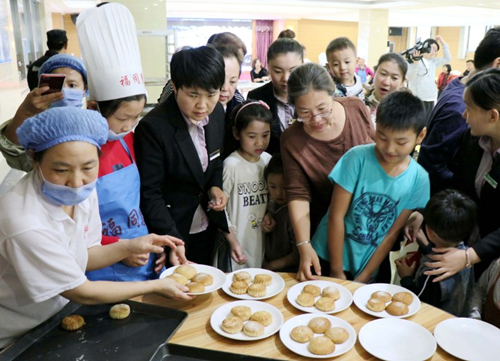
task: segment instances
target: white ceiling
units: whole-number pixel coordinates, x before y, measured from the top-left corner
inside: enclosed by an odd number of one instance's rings
[[[454,26],[477,25],[500,25],[500,0],[401,0],[250,0],[137,0],[138,5],[150,9],[145,11],[154,11],[154,5],[161,6],[166,6],[167,18],[205,18],[228,19],[308,19],[342,21],[358,21],[360,11],[375,9],[389,9],[389,25],[402,27],[409,26]],[[87,4],[92,7],[101,0],[45,0],[47,12],[77,13],[85,9],[77,5]],[[68,7],[74,3],[77,7]]]

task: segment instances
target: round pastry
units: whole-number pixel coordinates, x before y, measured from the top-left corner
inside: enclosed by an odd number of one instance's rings
[[[130,314],[130,306],[127,304],[122,304],[124,303],[120,304],[117,304],[111,307],[110,311],[109,312],[109,316],[113,319],[123,319],[127,318]]]
[[[375,312],[380,312],[386,309],[386,303],[383,301],[379,299],[375,298],[370,298],[372,299],[369,299],[366,306],[367,306],[367,308]]]
[[[410,305],[413,301],[413,296],[411,293],[405,292],[401,292],[394,294],[394,296],[392,297],[392,301],[396,301],[401,302],[407,305]]]
[[[332,298],[326,297],[321,297],[316,301],[315,305],[320,311],[327,312],[333,311],[335,308],[335,302]]]
[[[230,289],[230,291],[234,293],[239,295],[247,293],[248,285],[246,282],[242,281],[235,281],[231,284]]]
[[[312,319],[308,322],[308,327],[311,328],[314,333],[319,334],[324,334],[327,330],[331,328],[331,323],[327,318],[321,317],[316,317]]]
[[[193,282],[195,282],[203,284],[205,286],[209,286],[213,284],[214,283],[214,279],[213,278],[210,274],[204,273],[198,273],[190,280]]]
[[[314,354],[319,355],[326,355],[334,352],[335,350],[335,344],[327,337],[323,336],[319,336],[311,340],[311,341],[308,346],[309,351]]]
[[[82,316],[78,315],[71,315],[63,318],[61,322],[61,326],[64,330],[73,331],[80,329],[85,323],[84,319]]]
[[[203,284],[195,282],[190,282],[187,286],[189,290],[188,293],[201,293],[205,292],[205,287]]]
[[[323,297],[327,297],[331,298],[335,301],[339,299],[340,299],[340,294],[339,289],[333,286],[329,286],[324,289],[323,288],[322,295]]]
[[[197,272],[195,268],[193,266],[187,265],[181,265],[176,268],[174,272],[182,275],[189,280],[195,276]]]
[[[335,344],[341,344],[345,342],[349,337],[349,333],[344,328],[338,327],[333,327],[331,328],[325,332],[325,336],[332,340]]]
[[[315,285],[309,284],[303,287],[302,293],[307,293],[311,294],[315,297],[319,296],[321,293],[321,289]]]
[[[409,311],[408,305],[402,302],[397,301],[393,301],[386,307],[386,311],[390,314],[396,316],[401,316],[407,314]]]
[[[248,287],[247,293],[251,296],[254,297],[262,297],[266,295],[267,289],[266,291],[266,286],[262,284],[256,284],[254,283]]]
[[[242,281],[247,283],[247,284],[251,283],[252,279],[251,274],[246,271],[241,271],[239,272],[234,274],[233,277],[233,281]]]
[[[297,326],[292,329],[290,336],[293,340],[297,342],[302,343],[308,342],[314,338],[314,334],[312,330],[309,327],[305,326]]]
[[[310,307],[314,306],[315,301],[315,297],[312,294],[303,292],[299,294],[296,300],[296,302],[300,305],[304,307]]]
[[[249,321],[244,325],[243,330],[245,334],[252,337],[256,337],[262,335],[264,332],[264,326],[258,322],[254,321]]]
[[[170,278],[174,280],[176,282],[182,285],[186,285],[189,281],[187,278],[182,275],[177,273],[174,273],[170,275],[165,278]]]
[[[243,320],[237,317],[226,317],[228,318],[224,319],[221,326],[224,331],[231,334],[235,334],[239,332],[243,329],[244,324]]]
[[[392,296],[390,293],[383,291],[376,291],[378,292],[374,292],[371,296],[372,299],[379,299],[385,303],[389,302],[392,300]]]
[[[250,318],[253,322],[254,321],[258,322],[264,326],[269,326],[272,322],[272,316],[269,312],[265,311],[258,311],[254,313],[253,313]]]
[[[265,274],[257,274],[254,278],[253,283],[259,284],[263,284],[266,286],[268,286],[272,284],[272,279],[271,275]]]
[[[244,321],[246,321],[250,319],[251,314],[251,310],[249,307],[245,306],[236,306],[231,309],[231,314],[236,317],[238,317]]]

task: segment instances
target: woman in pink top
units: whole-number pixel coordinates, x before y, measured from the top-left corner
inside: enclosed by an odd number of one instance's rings
[[[299,280],[314,279],[311,270],[311,265],[317,274],[320,274],[319,258],[309,242],[320,220],[327,211],[333,190],[333,186],[327,177],[341,156],[354,146],[373,142],[374,132],[368,109],[360,99],[354,97],[334,98],[335,85],[324,67],[313,63],[309,63],[300,66],[293,70],[288,81],[288,92],[289,102],[295,106],[297,119],[281,136],[281,150],[285,171],[285,183],[291,219],[300,255],[300,265],[297,277]]]

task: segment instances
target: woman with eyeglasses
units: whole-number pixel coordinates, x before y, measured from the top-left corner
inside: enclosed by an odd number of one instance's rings
[[[314,279],[311,268],[319,275],[320,271],[319,258],[309,242],[320,220],[327,212],[333,189],[333,185],[327,177],[339,159],[352,147],[373,142],[374,132],[368,109],[358,97],[333,98],[335,86],[326,69],[316,63],[308,63],[294,69],[288,81],[288,92],[289,102],[295,107],[298,118],[281,136],[281,150],[285,171],[285,184],[291,219],[300,256],[300,264],[297,276],[298,280]]]

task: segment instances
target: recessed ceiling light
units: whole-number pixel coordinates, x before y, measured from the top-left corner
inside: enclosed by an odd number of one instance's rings
[[[146,10],[148,10],[148,7],[143,8]]]

